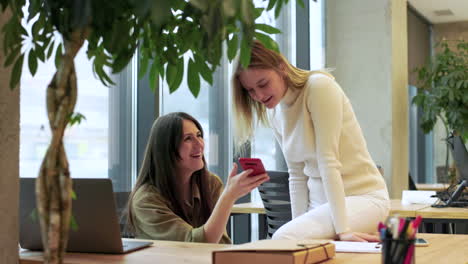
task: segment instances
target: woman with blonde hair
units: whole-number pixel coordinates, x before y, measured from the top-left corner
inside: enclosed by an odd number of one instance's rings
[[[368,151],[364,137],[349,101],[339,85],[329,73],[321,71],[308,71],[294,67],[280,54],[266,48],[258,41],[254,41],[251,53],[251,62],[246,69],[238,64],[233,76],[233,94],[236,135],[240,142],[250,139],[258,122],[271,127],[281,148],[288,166],[290,195],[293,219],[282,227],[273,235],[273,239],[299,239],[332,238],[351,241],[378,241],[378,237],[371,234],[376,231],[377,223],[387,217],[390,208],[387,187]]]

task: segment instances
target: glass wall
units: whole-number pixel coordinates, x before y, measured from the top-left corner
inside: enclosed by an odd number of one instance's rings
[[[109,89],[93,76],[91,64],[88,60],[85,51],[87,47],[83,47],[77,56],[75,62],[76,71],[78,82],[78,97],[75,111],[84,115],[86,119],[80,124],[75,125],[66,129],[64,137],[65,147],[70,166],[72,177],[86,177],[99,178],[108,177],[108,127],[109,105]],[[21,80],[20,114],[20,177],[37,177],[41,163],[51,139],[51,134],[46,109],[46,89],[55,72],[54,60],[49,60],[48,62],[39,64],[38,71],[33,78],[30,73],[25,63]]]
[[[266,170],[277,170],[276,157],[277,148],[276,145],[276,140],[271,129],[267,127],[259,126],[255,131],[254,137],[251,143],[251,156],[256,158],[260,158],[264,165]],[[280,28],[282,30],[283,34],[290,31],[288,29],[280,27],[280,21],[277,21],[274,16],[274,10],[270,10],[269,12],[265,12],[258,18],[256,22],[271,25],[271,26]],[[268,3],[260,0],[255,0],[254,2],[257,8],[258,7],[266,8]],[[282,12],[280,19],[282,18],[286,19],[290,19],[289,15],[287,12],[288,7],[285,7]],[[279,43],[278,37],[288,37],[286,36],[281,36],[271,35],[269,36]],[[253,200],[259,200],[259,194],[256,192],[254,192]]]

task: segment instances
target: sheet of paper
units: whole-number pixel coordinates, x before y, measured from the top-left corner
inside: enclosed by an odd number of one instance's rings
[[[436,194],[436,192],[434,191],[421,191],[403,190],[402,195],[402,203],[403,205],[408,204],[432,204],[436,202],[438,198],[434,197],[430,197]]]
[[[331,242],[335,244],[335,251],[338,252],[345,252],[364,253],[381,253],[381,244],[376,242],[359,242],[337,241],[333,241]]]

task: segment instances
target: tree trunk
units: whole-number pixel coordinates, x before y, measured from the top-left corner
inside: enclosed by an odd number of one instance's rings
[[[71,215],[71,206],[72,184],[70,176],[69,167],[63,143],[63,137],[65,129],[74,110],[77,98],[77,85],[76,74],[74,64],[74,58],[82,46],[87,35],[87,29],[80,29],[70,34],[68,39],[64,38],[64,43],[65,51],[63,55],[61,63],[47,89],[47,94],[46,98],[47,106],[47,110],[52,136],[51,141],[41,166],[38,178],[36,182],[36,192],[38,213],[40,222],[43,246],[44,248],[44,263],[62,263],[67,244]]]

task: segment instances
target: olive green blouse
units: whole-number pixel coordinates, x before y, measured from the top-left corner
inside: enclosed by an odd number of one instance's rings
[[[154,186],[145,183],[135,193],[132,203],[133,220],[135,225],[135,233],[137,238],[147,239],[164,240],[195,242],[206,242],[204,231],[204,224],[201,213],[201,201],[200,190],[196,184],[192,184],[192,199],[191,204],[187,203],[189,223],[184,220],[173,212],[170,202],[162,196]],[[222,182],[218,176],[210,173],[208,184],[210,185],[210,194],[215,204],[218,200],[223,188]],[[229,244],[232,242],[225,231],[219,243]]]

